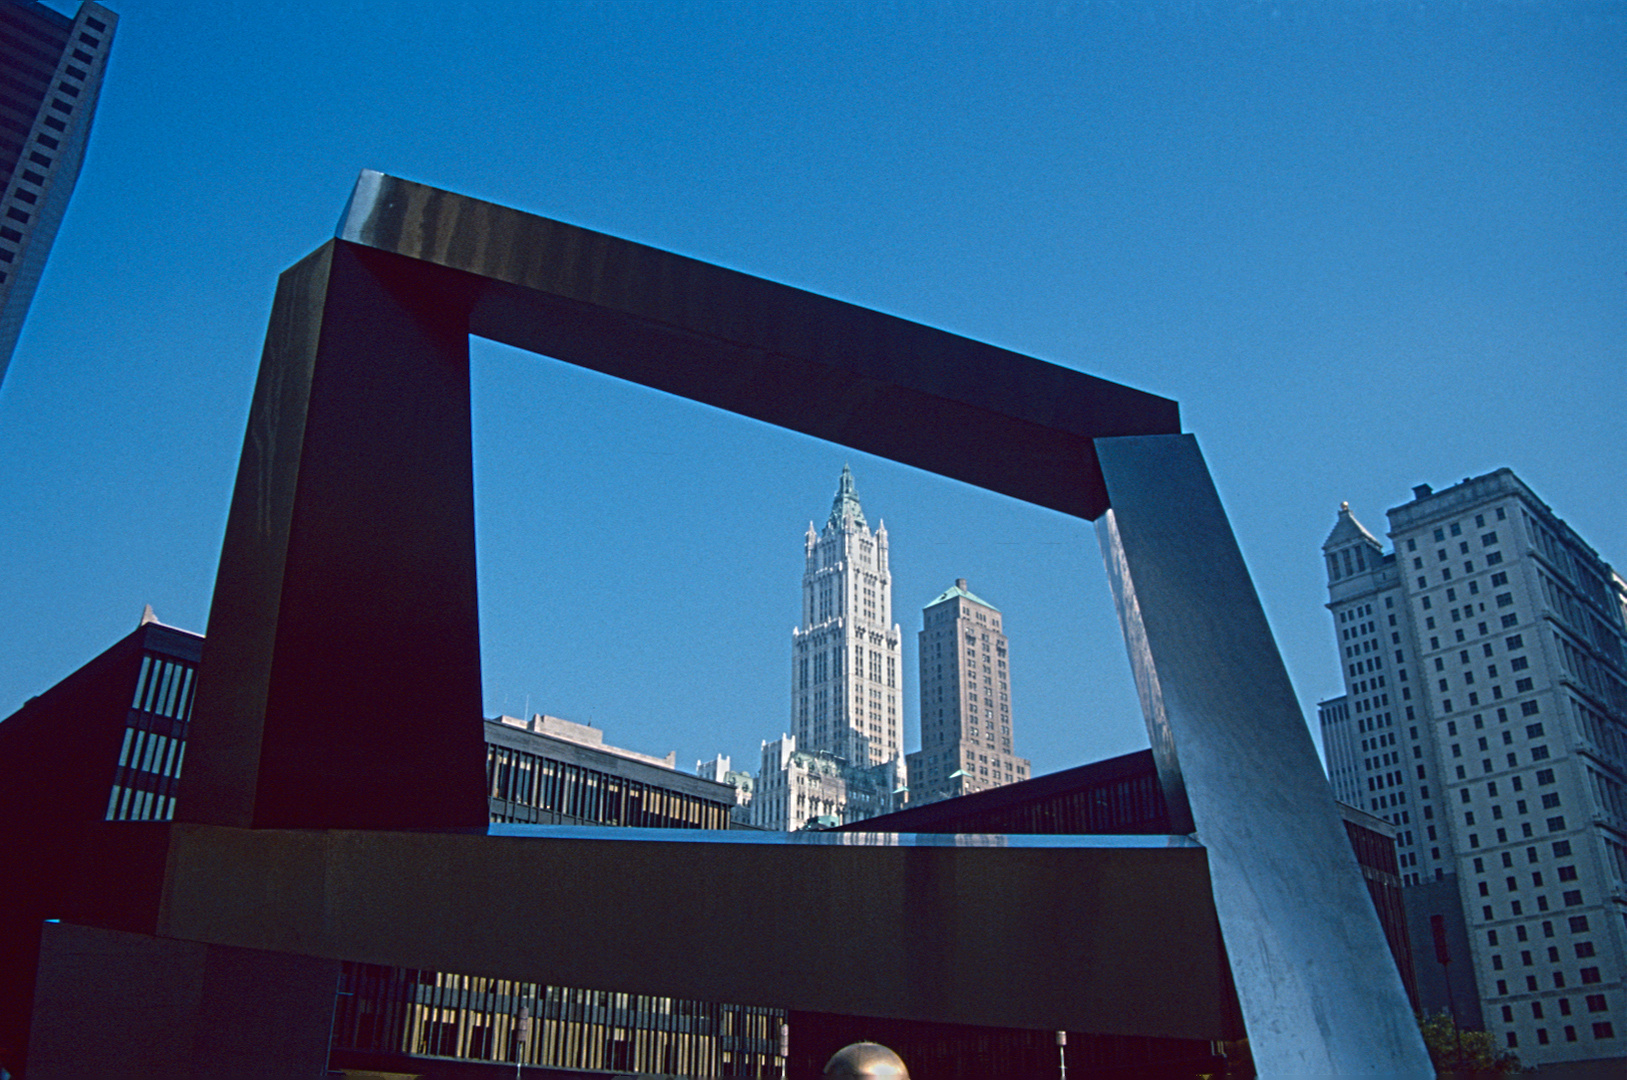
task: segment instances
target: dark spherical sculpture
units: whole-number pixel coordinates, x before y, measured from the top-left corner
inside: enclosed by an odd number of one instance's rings
[[[858,1042],[845,1047],[832,1056],[824,1069],[823,1076],[827,1080],[909,1080],[908,1070],[900,1057],[887,1047],[871,1042]]]

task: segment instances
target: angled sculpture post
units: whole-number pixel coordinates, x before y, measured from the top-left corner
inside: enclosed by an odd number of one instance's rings
[[[467,309],[472,290],[454,273],[331,241],[283,274],[276,294],[234,492],[207,633],[177,819],[242,827],[333,828],[481,827],[486,822],[476,593]]]
[[[1234,983],[1260,1075],[1426,1074],[1429,1067],[1398,971],[1386,952],[1381,930],[1261,605],[1195,439],[1167,435],[1099,440],[1098,453],[1111,504],[1096,526],[1167,799],[1209,854],[1211,883]]]
[[[286,273],[278,291],[229,520],[201,674],[161,920],[166,934],[386,963],[447,954],[442,941],[381,944],[393,924],[390,866],[452,850],[428,830],[481,828],[485,821],[466,337],[481,335],[1101,523],[1102,539],[1171,808],[1205,846],[1219,924],[1257,1061],[1265,1074],[1423,1072],[1429,1064],[1229,527],[1173,402],[961,337],[625,241],[376,173],[363,173],[333,240]],[[924,908],[966,903],[948,880],[1012,887],[1013,860],[970,852],[905,860],[858,850],[854,861],[907,866]],[[545,865],[540,839],[498,846],[493,836],[458,839],[458,858],[496,873],[514,859]],[[220,920],[229,900],[263,880],[267,919]],[[1080,974],[1081,1016],[1130,1025]],[[627,903],[608,878],[572,899],[588,912]],[[717,975],[696,968],[696,949],[669,970],[678,994]],[[686,853],[698,867],[752,859],[689,839]],[[302,833],[259,842],[253,831],[352,830],[318,842]],[[922,908],[875,911],[907,936]],[[1199,912],[1178,932],[1199,948],[1213,948]],[[1006,1011],[958,1011],[961,1022],[1010,1022]],[[993,939],[974,927],[957,940],[974,956]],[[266,875],[226,872],[232,857],[265,864]],[[739,934],[773,937],[735,910]],[[505,943],[481,963],[501,974]],[[436,868],[419,892],[447,889]],[[1078,928],[1054,925],[1059,942]]]

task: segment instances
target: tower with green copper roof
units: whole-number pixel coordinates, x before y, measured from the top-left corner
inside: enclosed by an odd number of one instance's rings
[[[1009,645],[1000,610],[970,591],[966,579],[959,579],[924,608],[919,643],[921,750],[907,756],[911,804],[924,804],[1028,779],[1030,762],[1014,753]]]

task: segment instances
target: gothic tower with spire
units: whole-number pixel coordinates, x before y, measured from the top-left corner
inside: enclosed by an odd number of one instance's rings
[[[793,629],[791,733],[762,746],[762,764],[750,809],[752,825],[785,831],[826,827],[874,817],[901,807],[908,784],[902,747],[901,628],[891,622],[892,600],[887,531],[880,520],[872,533],[864,514],[849,467],[844,466],[829,516],[820,531],[810,522],[804,538],[801,619]]]
[[[844,466],[829,517],[817,534],[811,521],[806,532],[801,622],[793,631],[793,675],[792,726],[799,747],[864,767],[882,764],[902,757],[901,628],[892,622],[888,538],[884,522],[870,530],[848,467]]]

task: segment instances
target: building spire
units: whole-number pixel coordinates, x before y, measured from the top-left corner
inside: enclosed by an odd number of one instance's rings
[[[841,528],[845,519],[850,518],[860,527],[868,527],[856,491],[849,465],[844,464],[839,483],[839,487],[834,499],[830,516],[827,523],[827,528]]]

